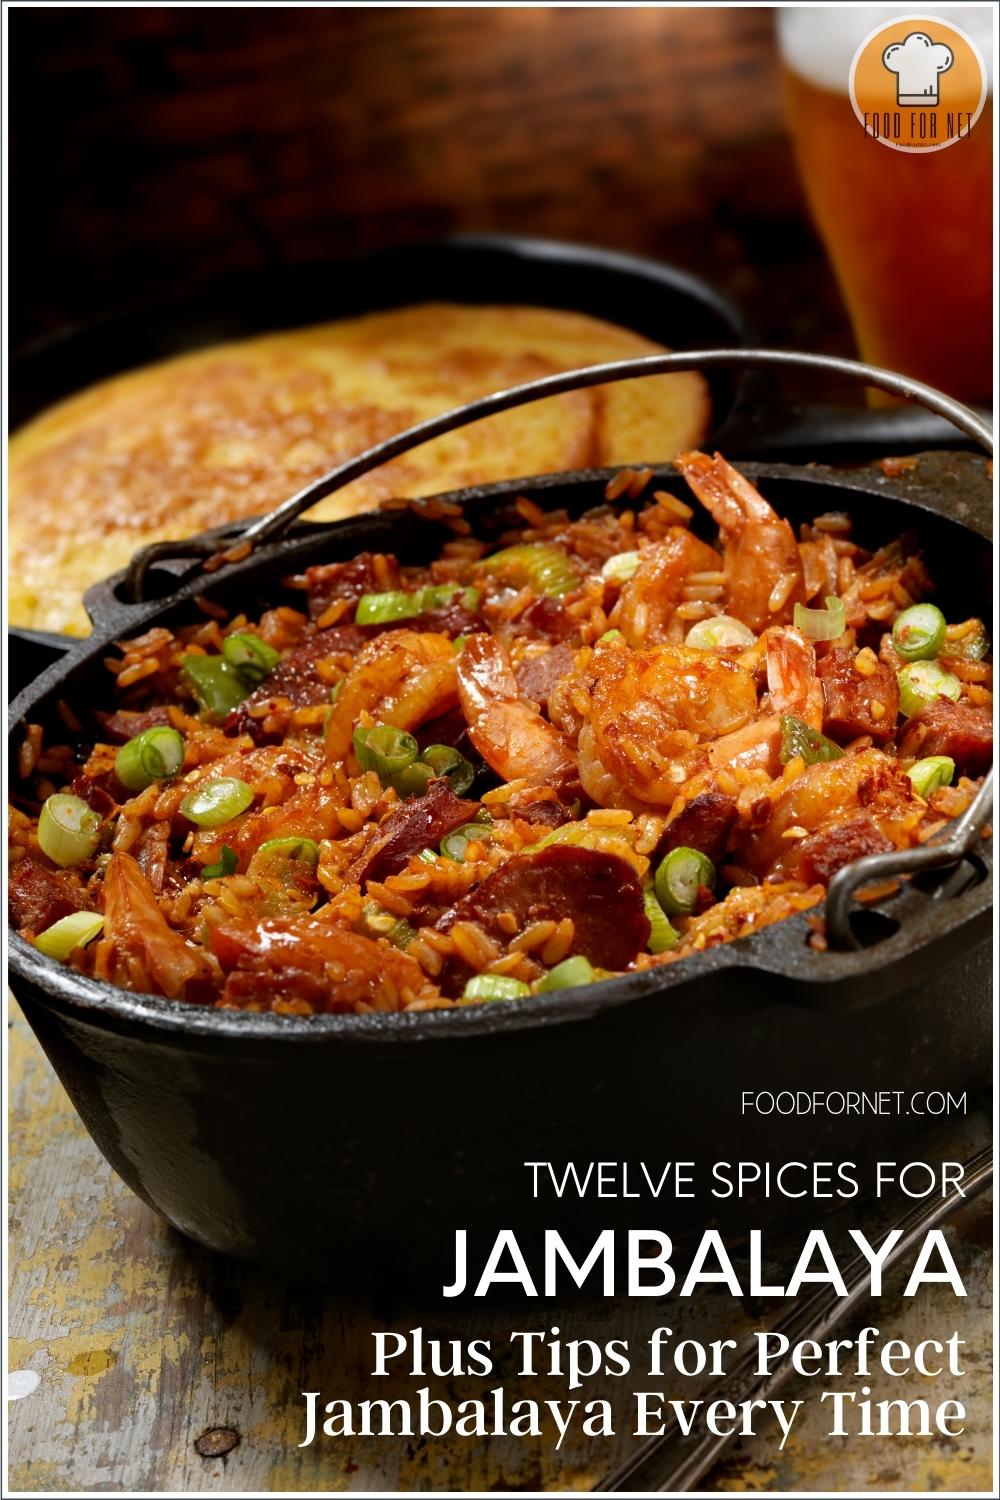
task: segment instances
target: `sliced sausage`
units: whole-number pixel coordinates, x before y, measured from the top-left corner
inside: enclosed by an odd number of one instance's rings
[[[542,654],[528,658],[517,667],[515,673],[521,694],[526,698],[538,703],[543,711],[547,711],[549,695],[559,681],[574,669],[575,653],[571,647],[563,643],[554,646]]]
[[[389,814],[379,826],[374,842],[347,871],[348,878],[363,884],[369,880],[382,880],[402,869],[410,858],[428,846],[436,848],[447,834],[473,819],[480,810],[479,803],[456,797],[445,777],[430,781],[426,794],[403,803]]]
[[[957,773],[973,777],[984,774],[992,763],[992,723],[989,709],[940,697],[919,710],[907,723],[899,741],[899,753],[901,757],[949,756],[955,761]]]
[[[282,658],[266,678],[225,720],[225,732],[230,735],[249,734],[258,744],[277,737],[268,736],[263,730],[262,720],[251,716],[251,709],[272,699],[287,698],[294,708],[320,705],[330,701],[331,682],[319,674],[319,663],[325,659],[339,655],[352,656],[366,643],[367,635],[363,629],[350,625],[318,631]]]
[[[19,931],[29,931],[36,936],[62,918],[88,906],[85,894],[76,875],[69,871],[56,871],[25,857],[10,864],[8,879],[9,910],[11,925]]]
[[[158,726],[169,726],[171,722],[168,707],[159,706],[143,711],[118,710],[112,713],[98,711],[94,715],[101,727],[105,742],[116,745],[123,745],[135,736],[150,728]]]
[[[896,676],[889,665],[881,661],[870,676],[864,676],[856,669],[854,652],[845,648],[833,648],[817,665],[817,674],[822,684],[824,699],[823,733],[841,739],[851,739],[867,734],[878,743],[885,743],[894,736],[899,707],[899,694]]]
[[[571,640],[580,641],[579,622],[574,619],[559,601],[549,596],[543,596],[530,605],[520,617],[520,623],[528,625],[532,631],[554,642]]]
[[[316,619],[322,616],[332,604],[341,600],[354,605],[365,593],[390,591],[400,588],[400,579],[397,561],[393,555],[364,552],[349,561],[308,567],[305,574],[310,617]]]
[[[708,790],[697,795],[668,823],[661,836],[654,855],[654,863],[660,860],[675,847],[686,847],[697,849],[716,865],[722,860],[737,814],[736,798],[717,790]]]
[[[786,875],[807,882],[828,884],[836,872],[846,865],[868,854],[888,851],[895,847],[890,839],[867,817],[859,817],[812,834],[798,842],[795,848],[795,859],[785,868]]]
[[[595,966],[612,970],[625,970],[647,943],[650,927],[643,906],[642,892],[633,868],[620,857],[582,847],[556,844],[533,853],[514,856],[453,907],[437,925],[446,931],[458,920],[474,921],[505,943],[509,936],[497,922],[502,913],[513,913],[520,931],[535,921],[573,919],[574,935],[569,952],[586,956]]]

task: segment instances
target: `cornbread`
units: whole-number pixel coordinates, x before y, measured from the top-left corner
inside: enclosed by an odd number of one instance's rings
[[[487,392],[575,366],[655,352],[661,347],[625,329],[571,312],[524,307],[473,307],[426,304],[209,348],[110,379],[52,408],[16,433],[10,445],[9,607],[12,624],[83,634],[90,628],[80,598],[88,585],[125,565],[139,547],[266,511],[338,462],[410,424]],[[684,374],[577,392],[489,419],[410,453],[317,506],[314,517],[331,519],[373,507],[386,497],[426,495],[475,483],[597,465],[665,459],[702,439],[711,414],[707,388],[700,376]]]

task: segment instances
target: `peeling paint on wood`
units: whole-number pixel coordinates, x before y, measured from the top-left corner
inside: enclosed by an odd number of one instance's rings
[[[495,1337],[499,1348],[512,1327],[560,1327],[565,1337],[644,1340],[666,1318],[661,1302],[583,1309],[537,1306],[520,1323],[487,1311],[427,1315],[414,1307],[359,1308],[329,1293],[296,1291],[252,1267],[224,1260],[182,1239],[115,1178],[91,1142],[16,1009],[11,1039],[11,1369],[37,1373],[39,1385],[11,1405],[9,1483],[14,1490],[268,1491],[587,1490],[633,1448],[626,1422],[611,1441],[569,1436],[557,1454],[551,1433],[538,1440],[321,1439],[303,1450],[303,1390],[355,1398],[412,1396],[421,1379],[370,1378],[371,1329],[416,1327],[450,1338]],[[967,1208],[949,1230],[971,1275],[970,1297],[961,1305],[942,1288],[926,1288],[909,1303],[891,1295],[844,1327],[843,1337],[870,1321],[902,1338],[945,1337],[954,1329],[969,1342],[961,1396],[968,1406],[967,1434],[956,1440],[830,1439],[824,1410],[812,1404],[780,1454],[769,1434],[736,1443],[705,1483],[711,1491],[849,1491],[991,1493],[990,1208],[982,1201]],[[758,1325],[755,1315],[719,1295],[683,1311],[685,1335],[736,1338]],[[558,1380],[518,1380],[500,1372],[510,1396],[565,1396]],[[873,1385],[873,1398],[927,1396],[929,1381],[918,1377]],[[587,1382],[586,1397],[607,1395],[627,1411],[622,1395],[649,1382]],[[493,1382],[449,1380],[444,1395],[481,1397]],[[813,1383],[797,1380],[781,1392],[788,1400],[813,1395]]]

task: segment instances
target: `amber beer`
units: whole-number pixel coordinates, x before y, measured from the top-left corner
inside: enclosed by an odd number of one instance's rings
[[[943,150],[911,153],[891,149],[870,137],[856,116],[849,97],[849,74],[854,52],[874,26],[912,13],[910,8],[789,8],[780,12],[778,22],[795,147],[809,202],[845,298],[861,355],[867,361],[920,378],[963,400],[990,403],[992,390],[992,90],[981,115],[968,134]],[[992,17],[989,11],[943,11],[949,21],[970,34],[988,63],[992,50]]]

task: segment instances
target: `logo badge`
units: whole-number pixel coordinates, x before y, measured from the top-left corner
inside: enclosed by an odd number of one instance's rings
[[[871,31],[856,51],[850,70],[849,89],[854,113],[871,139],[894,150],[915,153],[943,150],[968,136],[979,118],[987,97],[987,73],[981,53],[972,38],[951,22],[937,17],[904,15]]]

